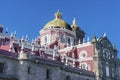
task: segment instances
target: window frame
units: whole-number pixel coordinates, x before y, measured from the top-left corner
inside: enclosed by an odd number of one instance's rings
[[[2,74],[4,71],[5,64],[1,62],[0,63],[0,73]]]
[[[82,50],[79,55],[79,59],[83,59],[87,57],[87,51],[86,50]],[[83,57],[83,55],[84,55],[84,56]]]

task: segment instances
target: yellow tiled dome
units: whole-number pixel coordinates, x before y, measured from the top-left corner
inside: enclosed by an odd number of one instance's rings
[[[72,30],[72,29],[68,23],[66,23],[63,19],[62,21],[62,16],[60,12],[57,12],[55,15],[55,19],[53,19],[53,20],[48,22],[44,27],[44,29],[47,29],[51,27],[56,28],[65,28],[71,30]]]

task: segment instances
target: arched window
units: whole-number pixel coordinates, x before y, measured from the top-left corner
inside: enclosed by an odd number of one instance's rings
[[[70,46],[70,38],[68,38],[68,43]]]
[[[64,41],[63,34],[60,34],[59,37],[61,42],[63,42]]]

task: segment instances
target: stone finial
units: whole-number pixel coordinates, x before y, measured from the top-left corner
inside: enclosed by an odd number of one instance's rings
[[[75,67],[75,60],[73,60],[73,67]]]
[[[53,51],[53,57],[52,55],[53,58],[51,59],[55,60],[56,53],[57,52]]]
[[[6,34],[8,34],[8,28],[6,28],[5,33]]]
[[[33,43],[32,47],[31,52],[32,50],[32,54],[34,54],[35,47]]]
[[[82,66],[80,62],[79,64],[79,68],[82,69]]]
[[[12,42],[10,42],[10,46],[9,51],[12,51],[13,46]]]
[[[13,44],[14,42],[12,39],[10,42],[10,46],[9,51],[14,52],[15,52]]]
[[[72,25],[71,26],[73,31],[76,31],[77,27],[78,27],[76,21],[75,17],[74,19],[73,17]]]
[[[24,48],[24,43],[22,43],[21,50],[25,49]]]
[[[13,50],[12,49],[12,44],[10,42],[10,46],[9,51]]]
[[[15,29],[13,36],[14,37],[16,37],[16,31]]]
[[[89,66],[87,64],[86,70],[89,70]]]
[[[83,38],[83,43],[85,43],[85,38]]]
[[[103,36],[104,37],[106,37],[107,36],[106,31]]]
[[[64,62],[64,56],[62,54],[61,58],[61,62]]]
[[[87,42],[90,42],[90,40],[88,36],[87,38]]]
[[[22,42],[24,42],[24,36],[22,36],[21,41]]]
[[[24,51],[25,44],[26,43],[22,42],[21,50],[19,54],[18,59],[28,59],[28,57],[26,53]]]
[[[93,43],[97,41],[96,35],[95,34],[92,41]]]
[[[25,40],[28,41],[28,35],[26,34]]]
[[[31,44],[33,45],[34,44],[34,40],[32,38]]]
[[[13,34],[12,31],[10,37],[13,38]]]
[[[68,65],[68,59],[69,58],[65,57],[66,61],[65,60],[65,65]]]
[[[74,25],[76,25],[76,18],[74,16],[72,23]]]
[[[35,38],[34,41],[35,43],[37,40],[37,38]]]

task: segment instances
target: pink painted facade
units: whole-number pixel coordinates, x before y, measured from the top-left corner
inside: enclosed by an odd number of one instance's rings
[[[80,42],[77,40],[77,36],[75,35],[78,35],[75,30],[67,29],[63,24],[67,25],[65,24],[68,24],[61,19],[64,23],[61,23],[61,25],[58,25],[58,27],[54,26],[51,27],[51,25],[54,25],[55,23],[50,24],[46,29],[44,28],[40,31],[40,35],[36,40],[31,43],[32,42],[27,41],[27,37],[26,39],[16,39],[16,36],[13,36],[16,34],[9,36],[7,36],[8,35],[7,32],[5,37],[3,34],[2,36],[2,27],[0,28],[1,32],[1,34],[0,49],[8,51],[10,51],[15,54],[19,54],[19,51],[20,53],[22,49],[29,54],[36,54],[34,55],[44,57],[46,58],[60,61],[66,64],[67,65],[74,66],[72,67],[77,67],[85,69],[90,69],[88,70],[92,71],[94,67],[93,64],[93,55],[94,53],[93,44],[90,43],[92,42]],[[72,26],[77,29],[78,25],[77,27],[76,23],[74,19]],[[80,38],[79,40],[83,40],[83,38]],[[62,25],[63,26],[65,27],[63,29]],[[59,21],[59,18],[58,19]]]
[[[5,55],[13,56],[17,56],[21,53],[19,52],[25,52],[25,53],[34,55],[40,57],[55,60],[63,63],[67,66],[77,67],[78,68],[87,70],[95,72],[96,76],[98,76],[98,78],[97,80],[102,80],[102,78],[99,78],[101,76],[101,72],[102,73],[106,74],[104,67],[108,67],[109,59],[108,62],[106,62],[108,57],[108,59],[115,58],[116,61],[117,59],[117,51],[107,38],[105,34],[103,35],[105,36],[101,37],[98,39],[97,40],[95,36],[92,40],[87,39],[89,40],[85,41],[85,39],[84,41],[85,35],[84,31],[80,29],[80,27],[76,24],[76,20],[74,19],[71,26],[63,20],[62,21],[62,16],[60,12],[57,12],[55,15],[55,19],[54,19],[46,24],[40,32],[40,36],[35,39],[34,41],[30,42],[26,36],[26,38],[18,39],[16,38],[16,34],[13,34],[9,35],[7,31],[6,31],[5,35],[3,32],[3,28],[1,26],[0,29],[0,50],[2,51],[6,51],[6,53],[3,53]],[[114,67],[115,66],[114,61],[112,67]],[[109,77],[104,79],[107,80],[107,79]],[[109,80],[113,80],[112,79],[108,79]],[[109,66],[111,64],[110,62]],[[108,70],[107,68],[106,72]],[[9,53],[7,53],[8,52],[9,50]],[[105,56],[108,55],[107,57]],[[104,58],[106,59],[101,59]],[[105,64],[107,63],[107,65]]]

